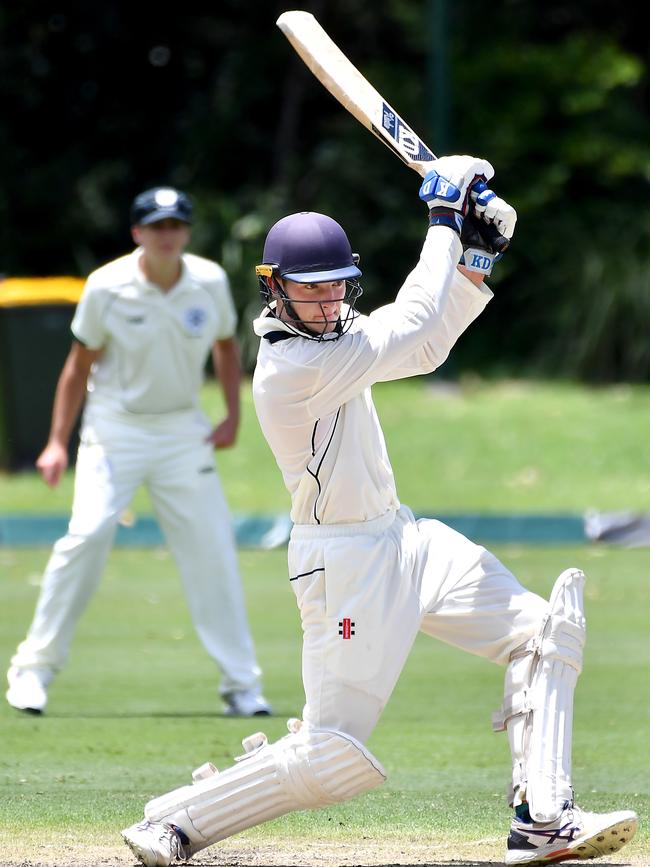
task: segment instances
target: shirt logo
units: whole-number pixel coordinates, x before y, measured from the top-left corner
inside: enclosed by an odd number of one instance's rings
[[[345,618],[341,621],[339,621],[339,635],[344,639],[350,639],[355,633],[355,622],[349,618]]]
[[[185,325],[189,333],[193,336],[199,336],[202,332],[207,319],[207,313],[204,308],[196,307],[186,309],[183,317]]]

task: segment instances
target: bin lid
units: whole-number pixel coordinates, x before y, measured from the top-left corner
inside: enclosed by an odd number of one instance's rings
[[[85,281],[83,278],[68,276],[59,277],[20,277],[0,279],[0,307],[13,307],[54,304],[78,304]]]

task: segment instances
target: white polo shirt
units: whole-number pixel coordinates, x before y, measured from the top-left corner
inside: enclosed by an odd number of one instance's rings
[[[394,302],[356,319],[348,333],[318,342],[295,335],[285,323],[267,314],[255,320],[254,327],[261,340],[253,383],[254,402],[262,430],[274,454],[292,498],[291,520],[299,524],[343,524],[369,521],[399,507],[394,477],[370,391],[371,384],[430,372],[443,363],[456,340],[485,307],[493,293],[483,284],[478,288],[456,269],[462,249],[458,237],[450,228],[436,227],[429,229],[419,261],[402,286]]]
[[[232,337],[236,327],[236,315],[226,274],[218,263],[190,254],[183,254],[180,280],[167,292],[147,281],[138,265],[142,251],[139,247],[132,254],[121,257],[96,270],[88,277],[71,326],[73,335],[89,349],[105,351],[93,367],[89,380],[87,405],[130,414],[157,414],[181,411],[196,407],[207,358],[215,341]]]

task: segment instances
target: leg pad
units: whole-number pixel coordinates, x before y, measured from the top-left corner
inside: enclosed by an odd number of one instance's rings
[[[238,760],[234,766],[150,801],[145,808],[145,816],[150,821],[177,825],[190,839],[190,855],[233,834],[295,810],[312,809],[347,800],[384,782],[386,775],[381,765],[361,743],[341,732],[315,729],[303,726],[297,733],[292,733],[270,745],[260,738],[260,745]]]
[[[547,613],[536,636],[527,643],[520,653],[514,654],[506,670],[505,696],[502,708],[493,716],[493,727],[497,730],[507,730],[513,759],[513,780],[509,803],[516,805],[527,799],[532,818],[538,822],[548,822],[558,817],[566,801],[572,801],[571,774],[571,756],[574,689],[581,670],[586,633],[583,596],[585,576],[579,569],[569,569],[562,573],[554,585]]]

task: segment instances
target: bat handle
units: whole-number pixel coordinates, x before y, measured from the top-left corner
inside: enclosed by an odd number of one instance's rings
[[[501,253],[505,251],[509,245],[510,241],[508,238],[501,234],[493,223],[486,223],[481,220],[477,220],[476,225],[481,236],[494,253]],[[484,181],[476,181],[471,188],[471,197],[474,202],[478,195],[488,189]]]

